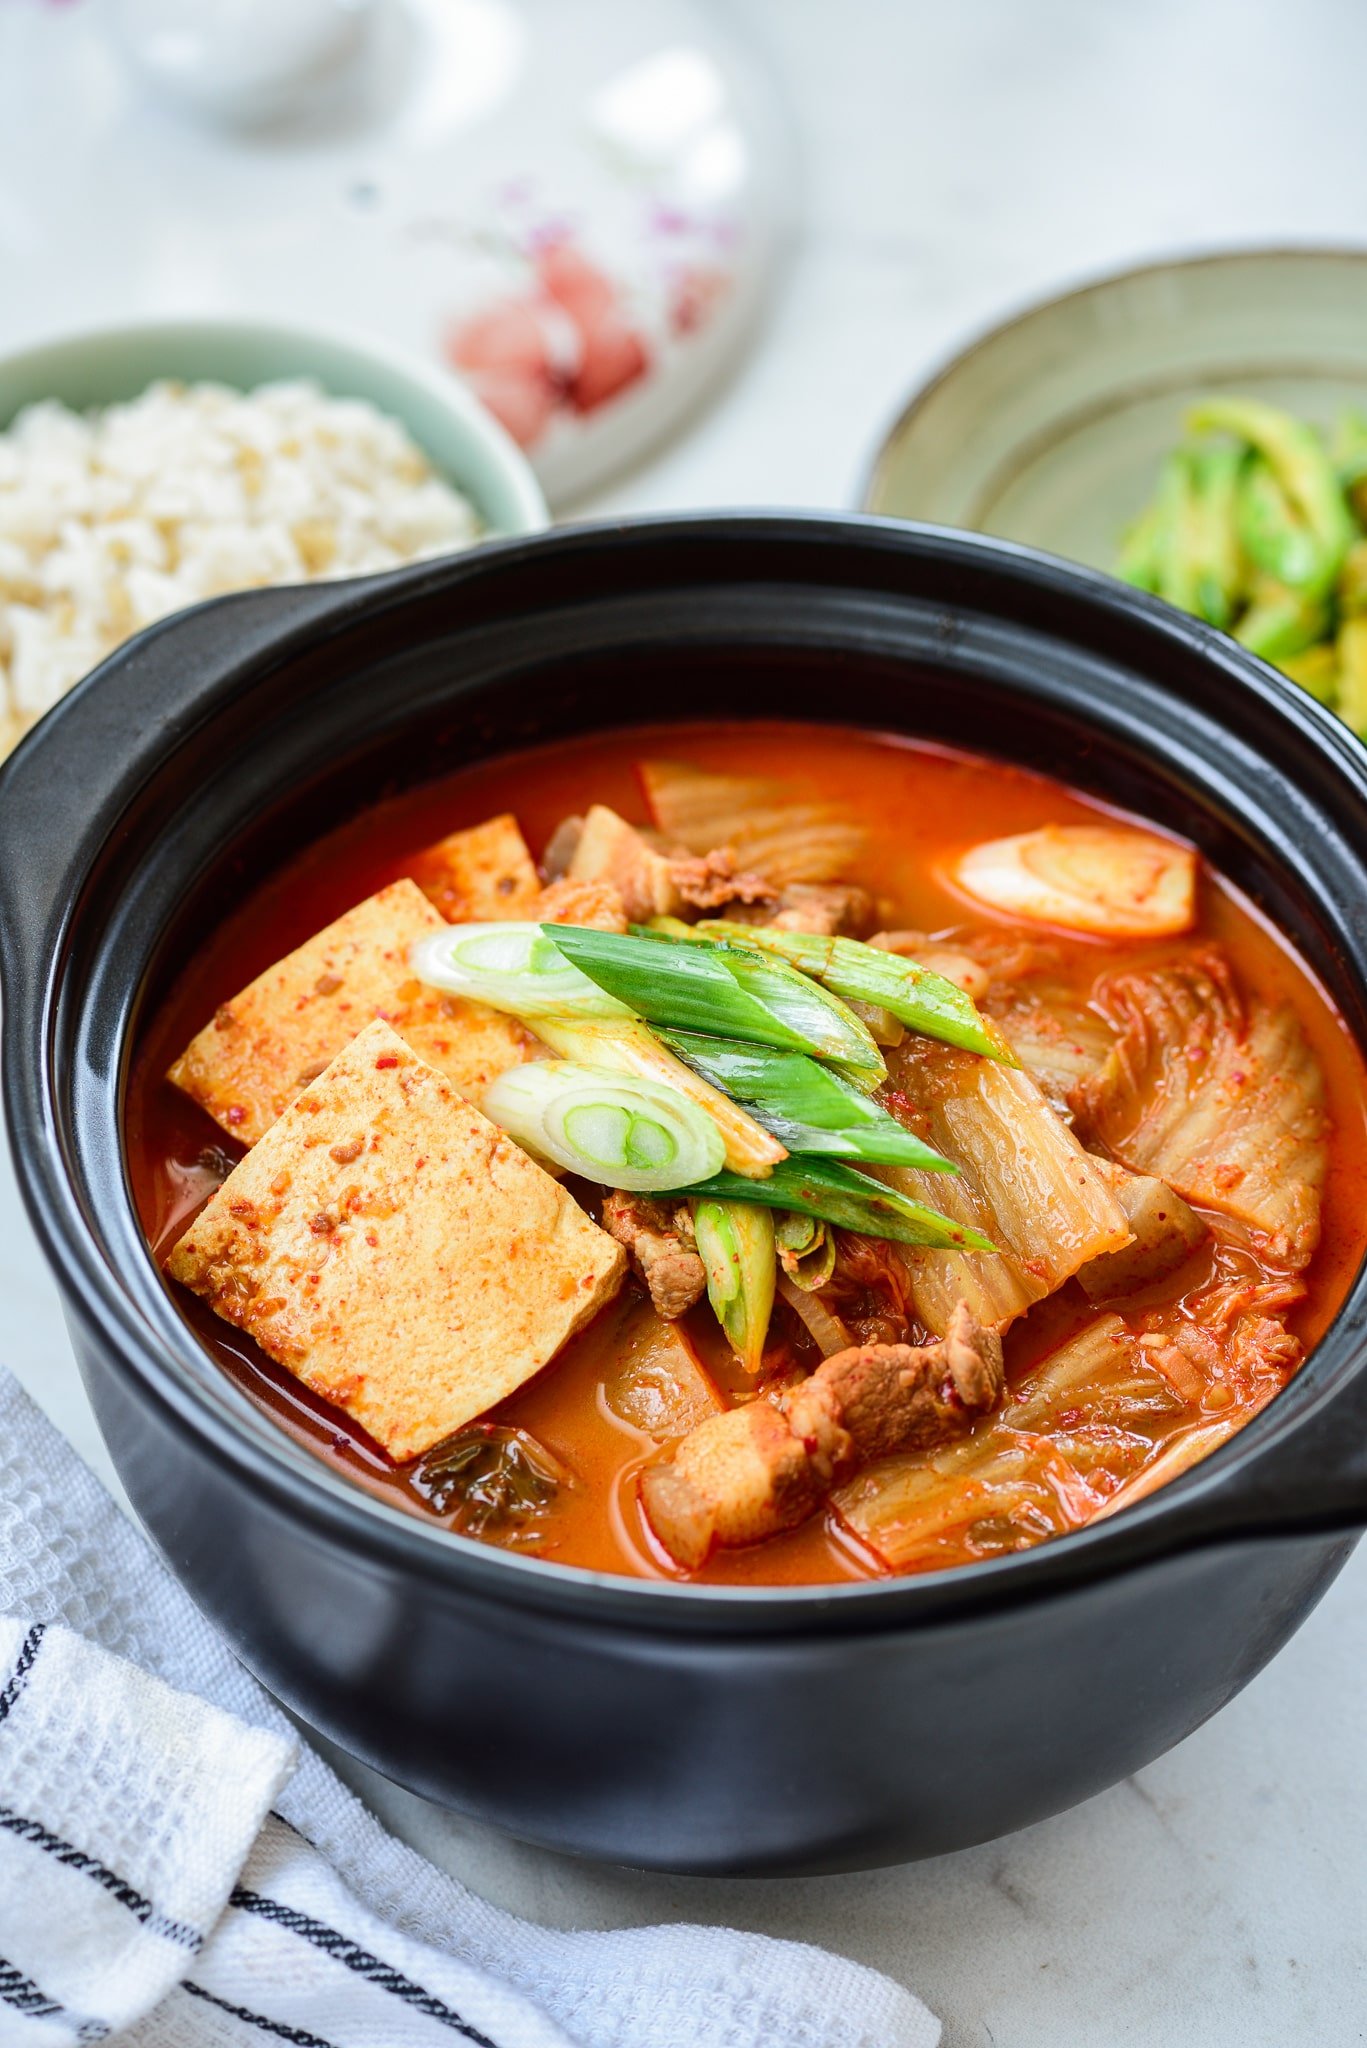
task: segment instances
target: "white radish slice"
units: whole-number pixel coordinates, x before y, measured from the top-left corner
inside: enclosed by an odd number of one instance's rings
[[[1034,831],[982,843],[961,856],[952,872],[960,887],[983,904],[1012,916],[1104,938],[1136,938],[1174,935],[1190,929],[1196,913],[1196,857],[1191,850],[1146,833],[1118,827],[1049,825]]]

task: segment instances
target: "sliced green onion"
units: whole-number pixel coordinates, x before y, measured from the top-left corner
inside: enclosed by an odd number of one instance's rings
[[[525,1063],[507,1070],[485,1091],[484,1113],[529,1150],[578,1175],[608,1187],[647,1192],[671,1190],[721,1171],[725,1156],[724,1141],[709,1117],[685,1096],[663,1084],[570,1060]]]
[[[699,929],[727,940],[743,935],[747,943],[779,956],[843,998],[880,1006],[916,1032],[1012,1065],[1018,1064],[988,1021],[981,1016],[972,1000],[953,982],[905,958],[855,940],[789,931],[772,927],[749,927],[720,920],[703,922]]]
[[[817,1292],[827,1284],[834,1269],[836,1250],[834,1232],[818,1219],[793,1212],[779,1214],[775,1223],[775,1239],[778,1260],[784,1274],[792,1284],[804,1292]]]
[[[789,1211],[779,1213],[775,1220],[776,1247],[781,1261],[788,1255],[801,1257],[818,1248],[826,1236],[824,1224],[818,1218],[802,1213]]]
[[[699,1034],[658,1030],[657,1035],[679,1058],[728,1095],[745,1104],[790,1153],[812,1154],[918,1167],[928,1171],[958,1172],[956,1166],[903,1126],[877,1101],[848,1082],[836,1071],[800,1054],[744,1045]]]
[[[767,1209],[745,1203],[708,1200],[693,1203],[693,1220],[697,1248],[706,1269],[709,1300],[724,1332],[745,1370],[759,1371],[775,1295],[776,1269],[774,1222]]]
[[[543,929],[563,955],[608,993],[652,1024],[801,1052],[838,1065],[871,1087],[886,1077],[886,1066],[867,1027],[834,995],[772,954],[746,945],[701,940],[686,944],[645,932],[622,935],[581,927],[547,925]]]
[[[726,1168],[745,1177],[763,1177],[786,1155],[784,1146],[748,1113],[674,1056],[638,1018],[628,1016],[611,1019],[555,1017],[536,1018],[536,1033],[551,1049],[569,1059],[658,1082],[684,1095],[709,1117],[723,1137]]]
[[[725,1171],[687,1190],[689,1196],[751,1202],[804,1213],[864,1235],[937,1249],[994,1251],[991,1241],[971,1227],[957,1223],[892,1188],[837,1161],[817,1158],[785,1159],[763,1180],[750,1181]]]
[[[455,925],[422,938],[412,949],[411,964],[415,975],[425,983],[482,1002],[493,1008],[529,1019],[543,1015],[626,1016],[629,1011],[590,978],[579,971],[533,921]]]

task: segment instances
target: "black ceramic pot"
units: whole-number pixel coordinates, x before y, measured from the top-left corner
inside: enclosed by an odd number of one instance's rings
[[[1208,630],[1106,579],[975,537],[852,519],[719,518],[564,531],[361,583],[231,598],[168,622],[123,649],[46,720],[0,777],[5,1101],[24,1195],[61,1288],[80,1365],[127,1492],[173,1569],[262,1680],[309,1723],[402,1784],[526,1838],[599,1857],[682,1870],[779,1872],[871,1864],[969,1845],[1065,1807],[1148,1762],[1222,1706],[1288,1638],[1340,1567],[1367,1506],[1364,1282],[1288,1391],[1206,1464],[1130,1512],[1027,1554],[907,1581],[809,1589],[691,1589],[581,1573],[450,1537],[353,1488],[275,1430],[200,1351],[153,1268],[132,1209],[120,1148],[120,1104],[130,1040],[174,961],[243,883],[385,789],[533,740],[689,711],[831,719],[961,743],[1037,766],[1188,833],[1296,939],[1357,1032],[1367,1038],[1367,754],[1304,694]]]

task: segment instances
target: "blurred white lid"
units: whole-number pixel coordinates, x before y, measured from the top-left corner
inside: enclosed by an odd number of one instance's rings
[[[5,154],[21,150],[28,212],[0,314],[0,347],[67,325],[148,315],[250,313],[370,328],[463,374],[524,446],[554,504],[570,502],[667,432],[726,372],[750,333],[776,268],[793,179],[786,125],[773,91],[712,8],[685,0],[110,0],[107,9],[22,10],[0,26],[0,52],[32,73]]]

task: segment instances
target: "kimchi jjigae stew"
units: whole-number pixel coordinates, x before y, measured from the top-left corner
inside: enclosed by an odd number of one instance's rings
[[[732,725],[614,734],[488,762],[373,808],[244,892],[239,908],[191,957],[139,1045],[126,1112],[132,1180],[150,1243],[191,1323],[226,1371],[290,1433],[372,1492],[447,1530],[583,1567],[718,1583],[810,1583],[925,1571],[1020,1549],[1122,1510],[1217,1448],[1284,1387],[1332,1316],[1360,1260],[1366,1226],[1363,1068],[1340,1019],[1284,939],[1177,838],[1003,763],[836,729]]]

